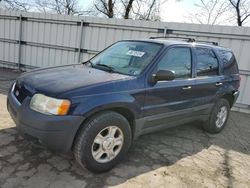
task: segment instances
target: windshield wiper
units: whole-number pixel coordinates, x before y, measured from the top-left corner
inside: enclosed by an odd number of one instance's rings
[[[92,63],[89,59],[88,61],[81,63],[84,64],[88,64],[93,68],[95,68],[110,72],[114,73],[118,73],[123,74],[120,72],[116,71],[113,67],[103,64],[96,64]]]
[[[103,70],[104,69],[110,72],[116,72],[113,67],[103,64],[94,64],[96,65],[92,64],[92,67],[96,68],[94,67],[98,68],[99,67]]]

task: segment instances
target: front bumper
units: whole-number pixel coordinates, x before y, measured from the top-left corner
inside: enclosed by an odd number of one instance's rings
[[[8,95],[7,102],[7,107],[9,112],[17,127],[22,133],[27,134],[37,139],[46,147],[53,150],[61,152],[66,152],[70,151],[77,131],[81,124],[85,118],[81,116],[70,116],[72,115],[63,116],[45,115],[34,111],[29,108],[29,104],[31,99],[30,97],[26,97],[22,103],[22,105],[15,97],[11,90]]]

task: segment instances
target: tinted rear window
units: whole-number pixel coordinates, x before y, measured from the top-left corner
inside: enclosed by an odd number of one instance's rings
[[[197,76],[206,76],[217,75],[218,73],[218,61],[215,55],[211,49],[201,47],[197,47],[196,49],[197,61]]]
[[[238,73],[238,68],[236,60],[234,55],[231,51],[223,50],[219,50],[218,52],[223,62],[223,73],[226,74],[233,74]]]

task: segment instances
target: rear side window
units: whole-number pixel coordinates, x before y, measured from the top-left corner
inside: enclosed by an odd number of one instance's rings
[[[176,47],[168,50],[167,52],[160,61],[158,65],[158,70],[167,70],[171,71],[175,74],[175,78],[190,78],[191,74],[191,55],[190,48],[186,47]]]
[[[219,50],[218,52],[223,62],[223,73],[226,74],[233,74],[238,73],[238,68],[237,63],[235,57],[231,51],[223,50]]]
[[[218,75],[219,70],[218,67],[218,60],[215,55],[213,51],[212,50],[207,48],[202,48],[198,47],[196,48],[197,64],[197,76],[205,76]]]

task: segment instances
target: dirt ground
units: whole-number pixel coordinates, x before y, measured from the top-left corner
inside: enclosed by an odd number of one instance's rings
[[[11,81],[0,81],[0,188],[17,187],[34,187],[38,188],[45,187],[127,187],[187,187],[197,188],[208,187],[250,187],[250,115],[236,112],[231,113],[227,126],[220,134],[213,135],[205,132],[201,129],[199,124],[188,124],[157,133],[145,135],[136,140],[123,162],[109,172],[101,174],[94,174],[85,169],[79,167],[71,155],[63,155],[52,152],[44,148],[36,146],[19,135],[6,109],[6,94]],[[0,69],[0,79],[9,78],[17,76],[17,74],[6,70]]]

